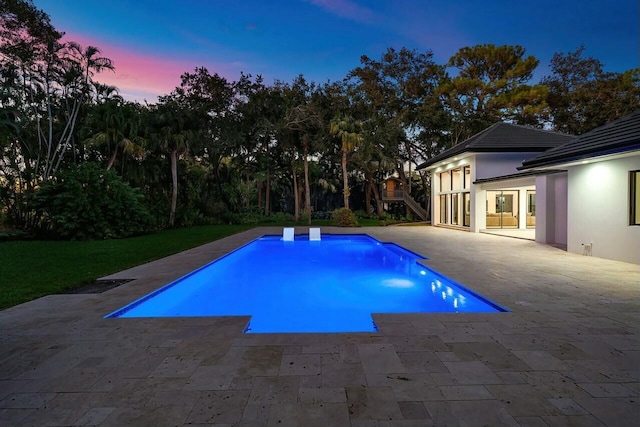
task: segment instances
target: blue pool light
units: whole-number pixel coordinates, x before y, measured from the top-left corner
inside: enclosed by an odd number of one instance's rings
[[[324,234],[321,241],[310,241],[304,236],[295,236],[294,242],[283,242],[280,236],[264,236],[215,261],[208,264],[106,316],[131,318],[144,317],[228,316],[244,315],[252,317],[245,333],[295,332],[375,332],[376,328],[370,313],[410,313],[501,312],[505,309],[421,264],[422,256],[392,243],[383,243],[365,235],[330,235]]]

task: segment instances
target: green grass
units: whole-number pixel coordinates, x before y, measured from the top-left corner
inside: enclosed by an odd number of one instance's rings
[[[57,293],[92,282],[98,278],[206,243],[251,228],[251,225],[217,225],[168,230],[148,235],[126,239],[91,241],[9,241],[0,243],[0,309],[5,308],[46,295]]]
[[[0,309],[10,307],[46,295],[60,293],[92,282],[101,277],[166,256],[252,228],[257,225],[213,225],[167,230],[148,235],[126,239],[87,241],[0,241]],[[361,226],[379,226],[381,221],[373,219],[359,220]],[[303,226],[303,223],[276,223],[257,224],[267,226]],[[332,226],[332,220],[313,220],[313,226]]]

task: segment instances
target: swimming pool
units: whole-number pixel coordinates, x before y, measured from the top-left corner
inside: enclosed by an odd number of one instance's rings
[[[394,313],[499,312],[507,310],[417,262],[425,258],[392,243],[383,243],[366,235],[324,235],[321,241],[310,241],[306,235],[296,235],[294,241],[285,241],[279,236],[263,236],[106,316],[123,318],[251,315],[245,333],[298,332],[373,332],[377,330],[372,318],[371,313]]]

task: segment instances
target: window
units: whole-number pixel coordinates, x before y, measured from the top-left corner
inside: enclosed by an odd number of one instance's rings
[[[519,221],[518,208],[518,191],[510,190],[500,190],[496,191],[487,191],[487,201],[486,224],[486,228],[518,228]]]
[[[629,190],[630,198],[629,207],[630,205],[629,214],[629,225],[640,225],[640,170],[635,171],[630,171],[630,181]]]
[[[458,194],[453,194],[451,195],[452,199],[451,208],[452,215],[452,219],[451,224],[455,225],[459,225],[459,211],[458,198]]]
[[[440,223],[444,224],[448,224],[447,217],[447,195],[440,195]]]
[[[469,227],[470,225],[470,193],[463,193],[464,216],[463,225],[464,226]]]
[[[440,191],[443,192],[450,191],[451,189],[451,177],[450,170],[446,172],[440,173]]]
[[[461,169],[455,169],[451,171],[452,175],[452,185],[451,189],[454,190],[458,190],[462,188],[461,177]]]
[[[526,194],[527,196],[527,213],[531,215],[535,216],[536,209],[534,208],[536,207],[535,200],[535,191],[531,190],[527,190]]]
[[[464,181],[464,189],[469,189],[471,185],[471,175],[470,168],[469,166],[465,166],[463,169]]]
[[[436,182],[436,188],[440,188],[436,197],[436,211],[434,223],[445,224],[468,227],[470,226],[470,200],[471,174],[470,165],[460,167],[438,173],[435,178],[439,178],[439,187]]]
[[[536,194],[535,190],[526,190],[527,203],[527,207],[526,224],[527,228],[535,228],[536,206]]]

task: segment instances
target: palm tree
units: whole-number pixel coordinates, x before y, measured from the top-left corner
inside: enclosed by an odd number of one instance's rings
[[[152,117],[152,136],[161,151],[169,154],[171,167],[172,187],[170,216],[169,223],[170,227],[174,226],[177,204],[178,180],[177,163],[179,155],[187,152],[189,147],[189,142],[193,133],[188,110],[180,107],[175,101],[165,98],[156,108]]]
[[[115,101],[122,102],[124,101],[123,97],[119,93],[117,87],[110,85],[97,82],[92,82],[93,90],[96,98],[95,101],[99,104],[104,103],[110,101]]]
[[[362,129],[362,123],[354,120],[351,116],[346,115],[342,117],[336,116],[330,123],[330,134],[340,139],[341,144],[343,185],[344,204],[345,208],[349,209],[349,197],[350,193],[348,185],[347,164],[348,154],[356,149],[363,140],[361,133]]]
[[[41,88],[44,98],[44,113],[37,110],[37,106],[33,106],[36,116],[46,116],[46,120],[37,120],[39,142],[45,147],[42,176],[45,181],[54,175],[59,168],[68,149],[72,148],[75,154],[74,138],[76,122],[82,105],[87,101],[92,89],[92,77],[97,72],[114,69],[110,59],[97,56],[101,51],[93,46],[88,46],[84,49],[78,44],[74,42],[63,43],[55,42],[50,45]],[[63,116],[62,133],[54,137],[54,126],[59,120]]]
[[[137,157],[141,157],[143,153],[143,149],[142,145],[144,141],[138,134],[140,119],[139,115],[134,105],[129,103],[125,104],[120,104],[119,100],[109,100],[95,106],[93,112],[92,120],[95,124],[96,132],[84,142],[90,146],[99,147],[106,151],[108,158],[106,169],[108,170],[112,168],[116,160],[119,149],[125,154],[133,155]]]

